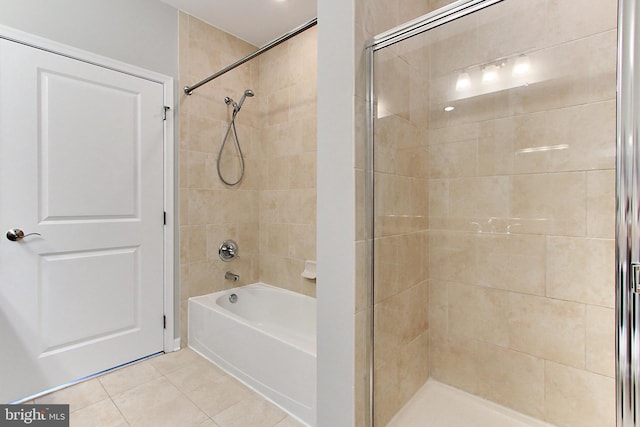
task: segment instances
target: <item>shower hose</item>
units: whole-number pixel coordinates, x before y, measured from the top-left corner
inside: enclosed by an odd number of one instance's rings
[[[235,124],[235,119],[240,108],[234,107],[233,114],[228,126],[218,154],[217,163],[217,172],[220,179],[225,185],[234,186],[241,182],[245,173],[245,166],[244,157],[241,148]],[[232,133],[235,144],[240,157],[241,171],[240,177],[235,182],[228,181],[223,177],[220,166],[221,164],[222,153],[231,133]]]

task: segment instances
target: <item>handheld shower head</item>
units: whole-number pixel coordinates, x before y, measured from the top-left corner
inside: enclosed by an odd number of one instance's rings
[[[236,113],[240,110],[244,102],[247,97],[252,97],[256,94],[250,89],[246,89],[240,101],[237,105],[235,103],[234,105],[234,109]]]

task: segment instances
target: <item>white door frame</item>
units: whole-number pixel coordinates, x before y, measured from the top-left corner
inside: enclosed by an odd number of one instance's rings
[[[171,352],[179,349],[179,337],[175,338],[174,278],[175,210],[174,206],[175,186],[174,171],[175,167],[174,154],[174,127],[175,113],[174,90],[174,78],[165,75],[76,48],[5,26],[0,25],[0,38],[74,59],[162,84],[164,93],[164,104],[172,109],[167,112],[164,124],[164,208],[166,214],[166,224],[164,228],[164,264],[163,268],[164,290],[164,314],[166,318],[166,326],[164,330],[164,352]]]

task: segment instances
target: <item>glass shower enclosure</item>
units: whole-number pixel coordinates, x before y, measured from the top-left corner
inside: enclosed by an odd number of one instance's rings
[[[635,298],[625,293],[640,251],[626,248],[640,237],[629,221],[638,221],[637,187],[622,176],[638,170],[631,127],[618,126],[620,147],[616,158],[617,103],[636,104],[616,98],[617,63],[622,71],[635,46],[629,29],[636,18],[634,1],[621,1],[621,36],[618,44],[618,4],[611,0],[580,2],[564,0],[461,0],[374,38],[368,49],[370,126],[368,171],[371,277],[372,425],[386,427],[425,383],[437,381],[553,425],[588,427],[635,426],[635,368],[629,363],[637,344],[632,324]],[[616,332],[623,331],[618,346],[624,354],[616,351]],[[616,197],[619,201],[616,230]]]

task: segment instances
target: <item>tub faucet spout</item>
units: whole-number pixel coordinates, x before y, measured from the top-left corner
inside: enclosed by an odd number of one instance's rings
[[[229,280],[233,280],[235,282],[239,281],[239,275],[235,274],[230,271],[227,271],[225,274],[225,279]]]

